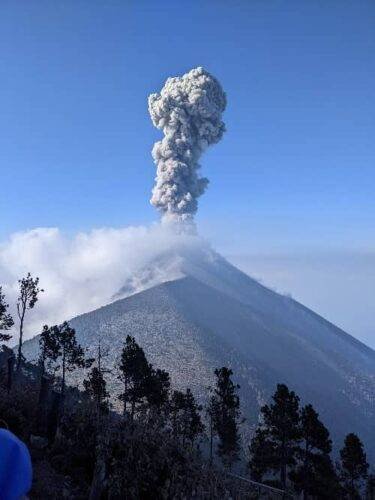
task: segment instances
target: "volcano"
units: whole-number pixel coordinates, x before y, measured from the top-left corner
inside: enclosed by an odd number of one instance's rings
[[[108,376],[109,386],[114,393],[119,390],[115,367],[126,335],[131,335],[142,346],[153,365],[169,371],[173,388],[184,389],[189,387],[203,404],[207,398],[207,388],[213,381],[214,368],[225,366],[232,368],[240,388],[242,411],[247,420],[247,428],[251,431],[258,421],[260,406],[269,400],[278,383],[285,383],[300,396],[303,404],[312,403],[331,432],[336,447],[341,446],[345,435],[350,432],[356,432],[365,444],[369,456],[375,457],[375,351],[365,345],[293,299],[270,290],[239,270],[217,254],[209,253],[204,258],[179,262],[179,272],[174,268],[173,279],[157,283],[150,269],[142,275],[150,277],[151,287],[144,283],[142,292],[134,293],[127,283],[117,296],[124,296],[103,307],[72,319],[69,324],[76,329],[78,341],[94,356],[100,339],[103,350],[109,351],[104,363],[111,372]],[[38,349],[38,336],[24,343],[24,354],[29,359],[36,359]],[[82,374],[75,373],[73,381],[77,383],[82,379]]]

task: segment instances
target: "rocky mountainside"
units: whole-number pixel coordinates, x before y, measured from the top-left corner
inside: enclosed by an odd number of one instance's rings
[[[300,395],[303,402],[313,404],[332,433],[337,445],[341,445],[344,435],[349,432],[358,432],[371,456],[375,456],[375,352],[321,317],[292,299],[269,290],[216,255],[201,261],[182,262],[180,275],[172,281],[164,282],[133,295],[115,301],[104,307],[72,319],[70,323],[77,331],[78,341],[94,355],[100,338],[102,346],[109,350],[105,363],[112,372],[109,376],[112,390],[118,390],[115,368],[126,334],[134,336],[154,365],[169,370],[174,388],[190,387],[203,402],[207,395],[207,387],[213,382],[213,369],[226,365],[232,368],[240,385],[243,412],[251,428],[257,421],[259,408],[272,394],[277,383],[283,382]],[[38,337],[24,343],[24,353],[29,360],[37,357]],[[75,374],[76,383],[83,375]]]

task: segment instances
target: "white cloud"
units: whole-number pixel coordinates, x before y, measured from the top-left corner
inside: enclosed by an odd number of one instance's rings
[[[86,233],[80,233],[70,238],[56,228],[39,228],[14,234],[0,246],[0,281],[14,315],[18,291],[18,280],[29,272],[40,278],[40,286],[45,290],[35,308],[29,312],[26,327],[26,339],[39,332],[42,324],[56,324],[82,313],[92,310],[109,302],[122,290],[124,295],[136,292],[162,281],[175,278],[179,271],[179,259],[187,254],[201,253],[206,244],[195,234],[177,233],[171,226],[155,224],[149,227],[128,227],[120,229],[106,228],[96,229]]]

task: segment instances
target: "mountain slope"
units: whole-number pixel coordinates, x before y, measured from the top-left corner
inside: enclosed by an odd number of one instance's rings
[[[375,450],[373,424],[375,416],[375,352],[294,300],[280,295],[264,287],[219,257],[209,261],[184,263],[184,277],[160,284],[137,294],[116,301],[106,306],[73,319],[70,323],[76,329],[79,342],[94,354],[100,337],[103,346],[108,346],[109,355],[106,361],[109,368],[114,368],[126,334],[133,335],[144,349],[152,363],[169,371],[174,386],[178,388],[191,387],[194,393],[203,401],[213,377],[214,368],[226,365],[232,367],[241,386],[241,397],[244,413],[251,425],[256,423],[260,405],[270,398],[277,383],[284,382],[299,394],[304,402],[310,402],[316,407],[339,445],[347,432],[358,432],[373,457]],[[37,355],[37,337],[25,343],[25,354],[30,360]],[[114,372],[110,383],[115,390],[118,383]]]

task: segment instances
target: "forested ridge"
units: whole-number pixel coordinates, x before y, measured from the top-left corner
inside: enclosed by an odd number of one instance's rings
[[[271,402],[262,407],[259,424],[250,442],[245,442],[241,436],[241,427],[246,417],[241,411],[241,403],[234,373],[230,367],[218,367],[215,371],[214,384],[208,388],[206,405],[198,404],[191,390],[174,390],[168,371],[152,365],[135,339],[124,332],[124,343],[116,364],[116,375],[121,383],[122,391],[117,397],[122,412],[114,411],[114,400],[107,388],[106,352],[99,343],[96,347],[96,356],[90,358],[77,341],[75,331],[68,323],[44,327],[39,338],[39,359],[37,364],[27,363],[22,354],[23,329],[28,310],[36,306],[40,293],[39,280],[29,275],[20,281],[20,296],[17,306],[19,318],[19,335],[16,353],[4,344],[0,356],[0,423],[26,442],[31,452],[34,471],[34,480],[31,498],[119,499],[124,498],[270,498],[280,496],[280,489],[286,497],[323,498],[374,498],[374,478],[366,458],[365,448],[357,435],[348,433],[336,462],[331,455],[332,445],[328,430],[311,404],[301,405],[299,397],[284,384],[278,384]],[[4,294],[0,291],[0,333],[2,342],[8,342],[14,321],[9,313]],[[85,377],[79,389],[66,386],[66,374],[79,369]],[[267,484],[276,490],[266,489]]]

